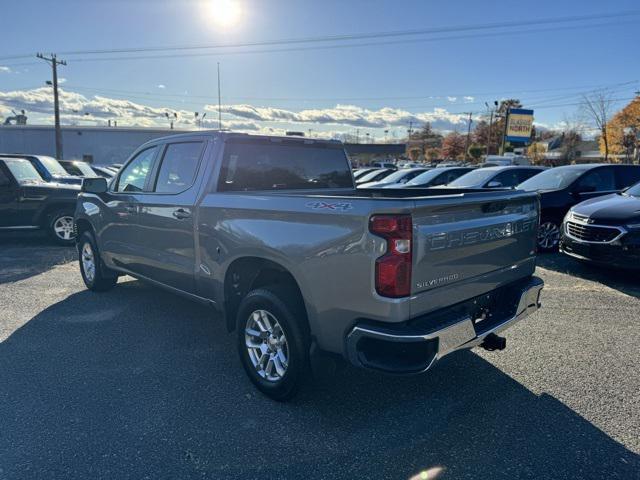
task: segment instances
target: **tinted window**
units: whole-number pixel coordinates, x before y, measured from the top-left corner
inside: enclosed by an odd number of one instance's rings
[[[518,184],[523,182],[536,175],[542,172],[544,170],[526,169],[519,169],[517,172]]]
[[[220,177],[219,190],[225,191],[272,190],[330,188],[353,188],[353,183],[348,161],[342,149],[327,145],[277,144],[269,142],[243,143],[227,142]]]
[[[492,179],[487,183],[495,182],[499,182],[502,187],[514,187],[520,183],[518,176],[518,171],[514,169],[510,169],[502,172]]]
[[[617,167],[615,171],[617,178],[617,183],[618,189],[626,188],[640,181],[640,167],[632,166],[627,166],[623,167]]]
[[[61,175],[63,176],[68,175],[67,171],[65,170],[57,160],[51,157],[42,156],[38,157],[39,161],[45,166],[50,173],[57,175]]]
[[[20,183],[41,182],[42,178],[33,166],[32,164],[27,161],[23,160],[7,160],[5,162],[10,171],[16,180]]]
[[[577,181],[576,186],[579,191],[589,192],[590,191],[610,191],[616,189],[613,169],[609,168],[598,168],[587,173]]]
[[[120,175],[116,191],[121,192],[139,192],[143,191],[147,178],[152,169],[153,163],[157,149],[157,147],[152,147],[139,153],[124,169]]]
[[[358,178],[358,183],[366,183],[371,181],[375,181],[382,174],[389,174],[393,171],[389,169],[375,169]]]
[[[156,183],[155,191],[159,193],[178,193],[183,191],[190,187],[194,181],[202,150],[203,142],[186,142],[182,143],[169,144],[166,149],[163,158]]]
[[[544,171],[536,175],[519,185],[518,188],[526,191],[549,190],[556,190],[566,188],[589,168],[588,166],[581,167],[567,166],[560,166]]]
[[[480,168],[482,169],[475,170],[461,176],[449,184],[451,186],[464,188],[465,187],[473,187],[482,184],[487,181],[495,175],[496,171],[492,169],[488,169]]]

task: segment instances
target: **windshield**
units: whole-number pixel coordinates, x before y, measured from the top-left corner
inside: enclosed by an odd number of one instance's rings
[[[71,164],[72,166],[80,172],[82,176],[91,177],[95,177],[96,175],[92,168],[86,163],[82,162],[75,162]]]
[[[587,170],[587,168],[578,168],[571,166],[557,167],[542,172],[523,182],[516,188],[528,191],[547,190],[556,190],[563,189],[567,187]]]
[[[69,175],[65,169],[53,158],[44,156],[40,156],[42,157],[38,157],[39,160],[51,174],[59,175],[63,176],[67,176]]]
[[[625,190],[624,193],[631,196],[640,197],[640,182],[639,182]]]
[[[383,169],[377,169],[364,175],[358,178],[358,183],[366,183],[369,181],[373,181],[375,177],[382,173],[382,172],[386,170]]]
[[[42,178],[35,169],[32,164],[25,160],[4,160],[7,166],[17,181],[21,184],[25,183],[42,182]]]
[[[402,180],[411,179],[415,177],[420,174],[423,170],[399,170],[385,177],[382,181],[385,183],[396,183]]]
[[[422,173],[417,176],[405,184],[408,186],[415,185],[423,185],[428,183],[434,179],[441,174],[445,173],[442,169],[438,170],[434,168],[433,170],[429,170]]]
[[[480,185],[487,181],[499,172],[495,170],[489,169],[479,169],[468,173],[449,183],[448,186],[461,187],[471,187],[475,186]]]

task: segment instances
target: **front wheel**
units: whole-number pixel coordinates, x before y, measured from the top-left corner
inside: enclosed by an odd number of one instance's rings
[[[283,401],[293,397],[309,375],[309,337],[306,327],[306,317],[301,303],[295,294],[274,286],[254,290],[248,293],[242,301],[237,316],[237,345],[242,365],[253,384],[263,393],[274,400]]]
[[[95,240],[90,232],[83,233],[78,242],[79,264],[82,278],[87,288],[94,291],[104,291],[110,289],[117,283],[118,275],[104,266],[99,256]]]
[[[540,224],[537,236],[537,242],[538,250],[542,252],[548,252],[555,251],[558,247],[560,236],[560,226],[555,221],[543,220]]]

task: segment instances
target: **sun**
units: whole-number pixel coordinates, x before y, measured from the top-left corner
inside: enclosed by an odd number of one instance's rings
[[[242,12],[239,2],[236,0],[211,0],[210,5],[210,13],[215,23],[221,26],[229,27],[235,25],[240,19]]]

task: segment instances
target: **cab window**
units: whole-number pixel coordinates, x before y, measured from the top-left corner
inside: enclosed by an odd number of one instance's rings
[[[579,192],[588,192],[611,191],[616,190],[614,171],[610,168],[598,168],[588,172],[579,179],[576,185]]]
[[[144,191],[144,187],[151,171],[158,147],[155,146],[144,150],[137,155],[122,171],[119,176],[117,185],[115,190],[118,192],[127,192],[132,193]]]
[[[190,187],[194,182],[203,147],[203,142],[184,142],[180,143],[169,144],[166,149],[160,167],[156,183],[155,192],[160,193],[179,193]]]

